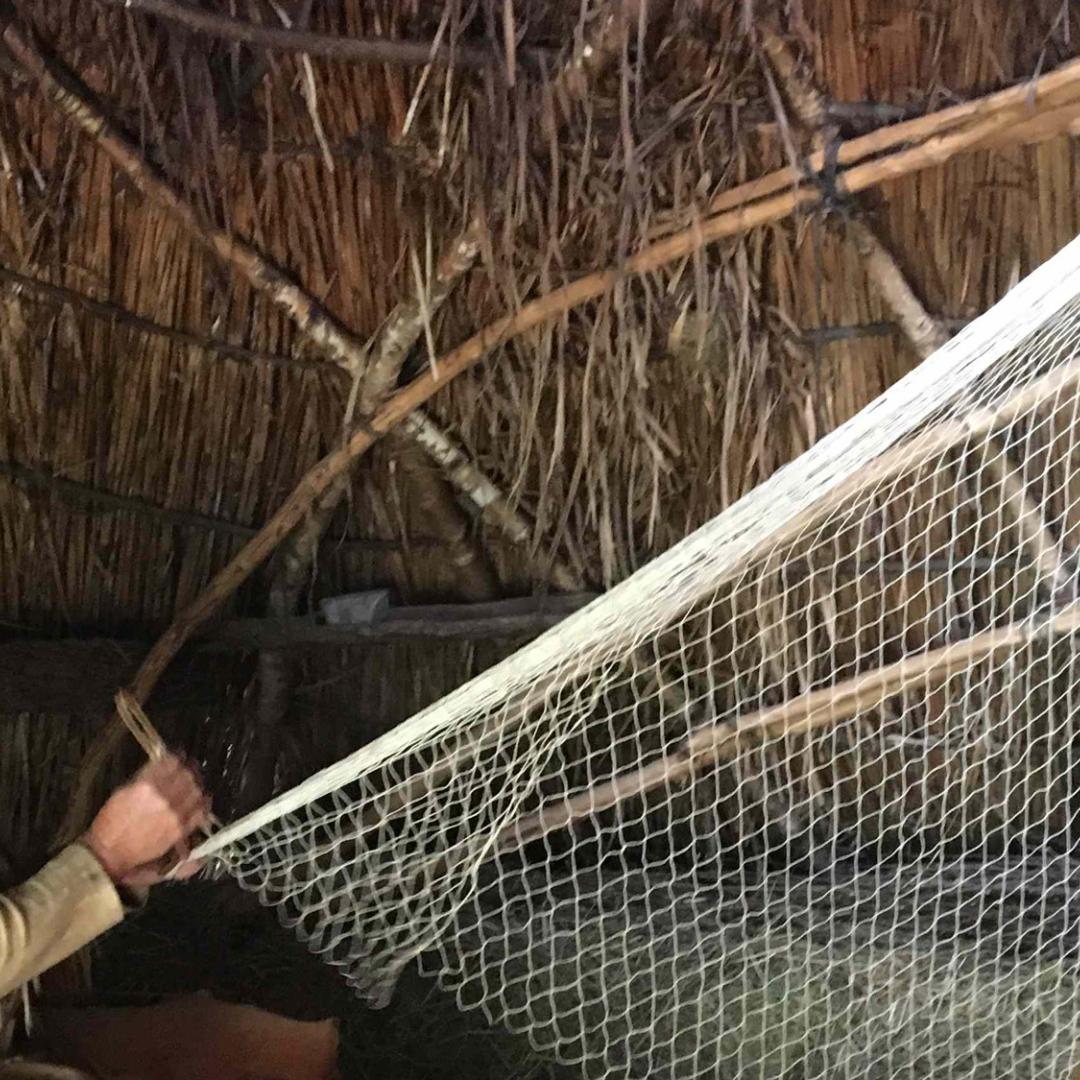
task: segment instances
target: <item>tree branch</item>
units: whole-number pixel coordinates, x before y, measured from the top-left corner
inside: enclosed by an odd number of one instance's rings
[[[0,39],[23,70],[36,82],[45,96],[103,150],[140,193],[160,207],[193,238],[233,268],[256,289],[280,307],[324,354],[354,374],[362,370],[366,357],[365,345],[321,308],[314,298],[250,245],[229,232],[201,219],[199,213],[159,176],[93,100],[87,87],[56,60],[47,59],[29,37],[0,9]]]
[[[424,297],[416,296],[398,304],[389,317],[368,362],[357,391],[356,408],[362,418],[368,416],[394,387],[406,358],[463,274],[472,266],[480,250],[482,229],[476,220],[454,241],[440,263]],[[273,795],[280,729],[286,719],[293,681],[293,667],[288,650],[271,646],[259,652],[256,702],[257,724],[250,748],[239,799],[241,812],[262,804]],[[281,545],[269,590],[268,615],[280,621],[294,613],[309,579],[323,535],[350,488],[351,472],[342,472],[313,505],[310,512]],[[477,568],[473,547],[466,544],[461,575],[468,580],[468,570]],[[346,434],[356,433],[352,423],[346,420]],[[456,507],[450,502],[450,512],[456,514]],[[351,399],[347,414],[353,410]]]
[[[744,743],[805,734],[843,722],[899,693],[912,692],[930,683],[939,683],[971,664],[1005,655],[1050,634],[1074,633],[1080,629],[1080,605],[1073,603],[1044,623],[1021,623],[996,629],[853,677],[835,685],[808,692],[782,704],[724,722],[704,724],[678,746],[639,769],[628,772],[569,797],[563,796],[510,824],[498,836],[492,852],[500,854],[517,849],[544,836],[662,786],[677,786],[690,782],[700,770],[735,757]]]
[[[390,315],[369,360],[359,389],[356,410],[361,418],[371,415],[396,382],[405,359],[424,331],[429,319],[441,307],[460,278],[473,264],[479,252],[483,232],[479,222],[474,221],[458,236],[440,262],[429,288],[426,300],[414,297],[399,304]],[[340,473],[319,497],[297,532],[282,549],[280,568],[271,587],[270,613],[280,616],[290,614],[301,594],[320,538],[337,507],[348,491],[348,473]],[[366,430],[366,422],[362,419],[348,429],[351,437]]]
[[[491,67],[497,56],[491,49],[458,44],[435,49],[434,43],[383,38],[344,36],[262,25],[170,0],[102,0],[109,5],[147,14],[172,22],[194,32],[276,51],[294,52],[341,61],[375,62],[410,66],[436,64],[482,68]]]
[[[924,360],[943,345],[951,336],[947,328],[928,312],[913,290],[895,258],[878,236],[874,227],[860,216],[858,210],[845,222],[844,231],[859,254],[868,276],[883,300],[895,317],[898,327],[919,357]]]
[[[420,409],[403,419],[401,428],[440,467],[445,478],[464,501],[476,511],[482,521],[499,532],[524,554],[535,577],[550,584],[557,590],[564,592],[578,592],[585,587],[581,576],[562,559],[546,560],[533,550],[533,525],[518,511],[512,507],[508,499],[471,459]]]

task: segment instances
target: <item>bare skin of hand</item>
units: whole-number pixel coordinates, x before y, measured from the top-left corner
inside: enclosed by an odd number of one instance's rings
[[[173,877],[188,878],[199,869],[198,864],[184,862],[190,850],[190,838],[208,823],[211,805],[193,772],[174,756],[167,755],[144,766],[129,783],[114,792],[98,814],[83,839],[115,884],[138,889],[154,884],[166,878],[170,865],[184,864]]]

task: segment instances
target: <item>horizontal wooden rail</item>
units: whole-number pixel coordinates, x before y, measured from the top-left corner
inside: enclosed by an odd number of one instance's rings
[[[837,724],[900,693],[914,691],[945,680],[974,663],[1003,656],[1045,635],[1073,633],[1080,630],[1080,603],[1072,603],[1047,620],[1010,624],[852,677],[835,685],[811,691],[776,706],[747,714],[730,721],[704,725],[675,748],[638,769],[627,772],[571,796],[553,800],[535,812],[513,822],[500,832],[494,848],[499,853],[510,851],[662,786],[681,786],[691,781],[694,774],[720,761],[731,759],[747,740],[772,739],[811,732]]]

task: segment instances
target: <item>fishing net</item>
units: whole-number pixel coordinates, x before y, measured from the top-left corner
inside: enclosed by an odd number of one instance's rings
[[[1075,731],[1080,675],[1074,645],[1080,626],[1080,458],[1077,454],[1080,322],[1080,242],[1074,242],[878,400],[737,503],[584,610],[393,731],[214,836],[202,850],[265,902],[372,1005],[385,1001],[403,967],[416,960],[470,1007],[529,1035],[534,1045],[592,1077],[794,1079],[850,1077],[1066,1078],[1080,1061],[1079,757]]]

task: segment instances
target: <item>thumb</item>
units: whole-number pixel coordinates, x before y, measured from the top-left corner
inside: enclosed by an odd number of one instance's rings
[[[204,864],[201,860],[186,859],[175,866],[173,870],[167,875],[169,880],[173,880],[180,881],[187,880],[194,876],[203,868]]]

